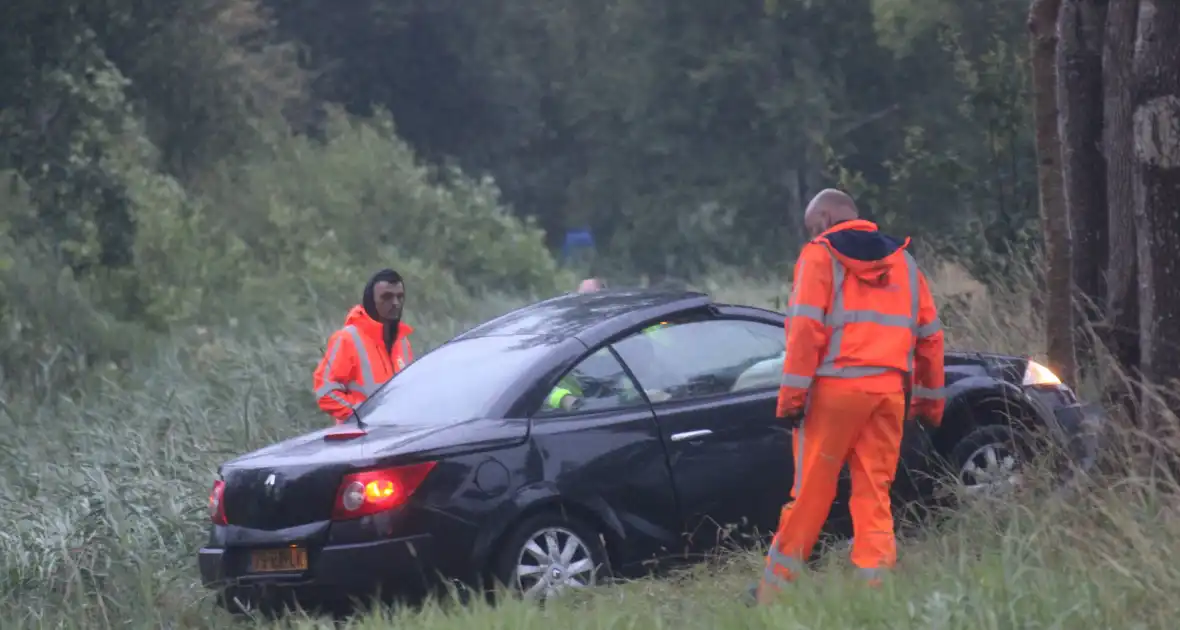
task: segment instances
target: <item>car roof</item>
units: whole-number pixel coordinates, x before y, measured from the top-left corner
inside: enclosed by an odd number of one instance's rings
[[[479,325],[455,338],[455,340],[501,335],[550,337],[552,344],[571,338],[577,338],[588,346],[594,346],[640,324],[692,310],[710,307],[712,300],[707,294],[692,291],[659,289],[608,289],[592,293],[582,294],[570,293],[522,307]]]

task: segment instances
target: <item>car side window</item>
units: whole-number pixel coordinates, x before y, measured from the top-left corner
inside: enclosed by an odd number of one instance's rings
[[[585,358],[563,376],[551,390],[534,416],[544,417],[647,405],[634,382],[613,354],[605,347]]]
[[[685,399],[743,391],[777,387],[781,379],[782,364],[785,354],[785,339],[782,327],[749,320],[727,319],[697,321],[663,326],[653,334],[637,334],[615,344],[616,350],[634,374],[652,402]]]

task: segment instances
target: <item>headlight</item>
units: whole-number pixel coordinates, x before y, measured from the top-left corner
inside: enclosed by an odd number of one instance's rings
[[[1032,360],[1029,360],[1023,378],[1023,386],[1061,385],[1061,380],[1050,369],[1043,365]]]

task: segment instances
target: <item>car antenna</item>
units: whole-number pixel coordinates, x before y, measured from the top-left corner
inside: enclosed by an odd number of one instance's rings
[[[351,408],[351,417],[356,423],[358,428],[364,429],[366,426],[361,417],[357,413],[356,408]]]

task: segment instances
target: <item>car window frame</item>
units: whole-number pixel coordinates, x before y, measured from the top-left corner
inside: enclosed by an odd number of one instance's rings
[[[544,388],[545,396],[541,401],[539,406],[530,413],[529,417],[530,421],[548,422],[561,419],[567,419],[584,416],[644,409],[650,411],[651,403],[640,386],[637,378],[613,346],[615,342],[607,342],[587,351],[576,360],[571,367],[563,371]],[[549,393],[568,375],[588,360],[604,350],[623,371],[623,373],[640,394],[641,403],[633,405],[620,405],[590,409],[576,409],[570,410],[558,409],[548,413],[544,407]],[[628,338],[632,333],[622,335],[621,339]],[[642,328],[636,328],[635,333],[641,332]]]
[[[764,395],[778,390],[778,384],[768,384],[764,386],[732,391],[721,392],[657,401],[647,400],[654,410],[678,405],[714,402],[728,398],[736,398],[759,394]],[[782,335],[785,335],[783,325],[771,323],[759,318],[747,316],[730,314],[711,314],[674,320],[678,324],[721,322],[741,322],[766,326]],[[644,392],[641,381],[616,349],[615,353]],[[611,343],[612,347],[623,340],[633,335],[626,335]],[[636,331],[642,331],[649,323],[639,327]],[[782,343],[785,349],[785,337]]]

